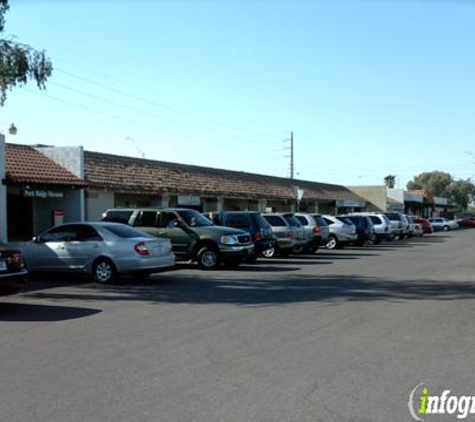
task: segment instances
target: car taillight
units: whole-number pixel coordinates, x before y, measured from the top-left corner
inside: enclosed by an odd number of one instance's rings
[[[312,230],[313,234],[316,235],[320,235],[321,233],[321,228],[318,226],[314,226]]]
[[[138,254],[142,256],[150,255],[147,247],[144,242],[141,242],[134,245],[134,249],[136,252]]]
[[[253,237],[253,241],[259,241],[263,239],[263,233],[260,231],[259,231],[254,234],[253,233],[252,239]]]
[[[0,252],[0,258],[6,259],[9,265],[13,266],[14,267],[21,267],[24,265],[22,256],[20,252],[12,251],[3,251],[5,252]]]

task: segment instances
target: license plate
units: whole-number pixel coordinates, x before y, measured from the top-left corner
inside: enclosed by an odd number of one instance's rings
[[[5,271],[7,270],[7,266],[6,261],[2,260],[0,260],[0,271]]]
[[[162,252],[162,248],[161,244],[157,243],[152,243],[154,244],[150,244],[149,247],[150,251],[154,254],[160,254],[158,253]]]

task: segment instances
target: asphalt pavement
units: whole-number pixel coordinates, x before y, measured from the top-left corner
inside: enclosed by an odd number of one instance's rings
[[[450,389],[453,394],[475,396],[475,332],[474,327],[475,313],[475,230],[439,233],[419,239],[286,258],[264,260],[232,270],[202,271],[190,264],[180,264],[175,271],[160,273],[141,283],[128,278],[108,286],[96,285],[80,277],[44,277],[32,280],[24,293],[0,298],[0,420],[8,422],[228,422],[264,421],[315,422],[412,421],[407,405],[412,388],[423,382],[434,392]],[[428,416],[425,420],[457,420],[455,416]]]

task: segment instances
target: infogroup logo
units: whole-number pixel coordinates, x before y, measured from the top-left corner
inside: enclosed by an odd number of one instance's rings
[[[428,385],[420,383],[410,393],[408,404],[409,411],[413,419],[420,422],[425,421],[425,415],[450,415],[459,420],[465,419],[470,415],[475,415],[475,396],[459,396],[451,395],[451,390],[445,390],[439,395],[431,395]]]

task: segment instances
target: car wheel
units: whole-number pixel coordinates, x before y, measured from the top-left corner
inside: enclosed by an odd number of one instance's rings
[[[336,237],[332,235],[330,235],[329,239],[325,247],[330,250],[334,250],[337,249],[338,245],[338,241]]]
[[[370,236],[368,240],[368,244],[373,245],[375,245],[379,243],[378,238],[375,234],[374,234]]]
[[[448,226],[443,226],[443,231],[450,231],[450,227]]]
[[[304,247],[302,246],[295,246],[292,250],[293,253],[295,254],[299,254],[303,252],[304,251]]]
[[[199,266],[203,269],[207,269],[209,270],[217,268],[219,264],[219,254],[216,248],[210,246],[206,246],[201,248],[197,255],[197,259]]]
[[[92,277],[95,282],[102,283],[108,283],[112,282],[116,279],[117,275],[117,271],[114,264],[110,259],[106,258],[99,258],[94,262],[92,269]]]
[[[272,247],[272,248],[267,249],[262,251],[261,254],[262,257],[267,258],[272,258],[275,254],[275,248]]]

